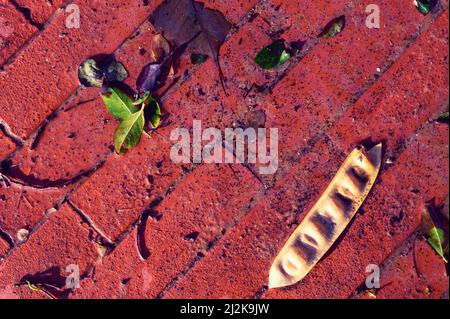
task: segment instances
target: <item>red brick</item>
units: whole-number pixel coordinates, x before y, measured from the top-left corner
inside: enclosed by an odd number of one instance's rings
[[[110,153],[114,135],[118,122],[112,118],[101,99],[99,89],[95,88],[79,88],[73,96],[51,117],[39,136],[38,142],[23,148],[17,155],[12,158],[12,164],[15,170],[21,170],[25,175],[51,182],[62,180],[69,180],[90,170],[103,160],[106,154]],[[151,61],[149,45],[154,35],[154,30],[149,23],[145,23],[131,40],[126,42],[116,53],[116,59],[124,64],[130,77],[124,82],[134,91],[136,79],[144,65]],[[141,54],[141,48],[146,48],[145,53]]]
[[[254,62],[254,59],[260,50],[274,42],[266,33],[267,24],[260,18],[258,17],[246,24],[230,37],[228,41],[224,44],[220,51],[221,60],[220,61],[224,75],[227,80],[227,86],[231,94],[236,95],[245,96],[253,84],[261,86],[271,81],[279,73],[275,71],[271,72],[265,71]]]
[[[278,251],[295,228],[297,223],[314,203],[330,181],[343,159],[339,151],[332,151],[332,144],[320,142],[311,151],[304,154],[297,166],[291,170],[291,175],[279,178],[274,189],[266,200],[261,202],[202,260],[168,293],[166,297],[251,298],[267,283],[267,278],[271,263]],[[365,279],[365,267],[371,263],[381,263],[407,237],[420,225],[419,208],[427,198],[420,190],[431,182],[438,191],[434,194],[441,196],[448,183],[448,149],[444,145],[447,132],[439,133],[439,141],[434,148],[418,140],[410,146],[401,158],[411,158],[409,152],[417,149],[417,144],[425,148],[422,157],[416,161],[426,163],[412,170],[408,168],[408,162],[401,161],[380,177],[373,191],[345,234],[332,249],[328,256],[318,264],[302,282],[289,288],[271,291],[264,297],[273,298],[347,298]],[[436,135],[436,127],[430,126],[422,135],[430,137]],[[434,175],[439,173],[443,176],[436,180]],[[436,159],[439,163],[431,161],[428,166],[429,159]],[[419,193],[414,189],[419,186]]]
[[[14,7],[8,3],[2,1],[0,4],[0,67],[26,42],[37,29],[28,23],[21,13],[16,11]]]
[[[445,265],[443,261],[420,234],[416,234],[410,239],[391,256],[385,261],[381,267],[380,288],[375,290],[375,296],[379,299],[435,299],[448,298],[449,283]],[[358,293],[355,297],[364,299],[371,298],[367,291]]]
[[[293,170],[291,175],[280,179],[273,190],[251,210],[231,232],[227,233],[215,247],[172,289],[168,293],[165,297],[170,298],[253,298],[266,282],[271,263],[277,252],[289,234],[295,229],[297,221],[301,213],[306,213],[307,209],[325,188],[344,158],[324,140],[316,146],[316,148],[302,158],[299,164],[300,169]]]
[[[448,75],[449,70],[448,59],[448,11],[445,12],[427,32],[422,35],[417,41],[377,82],[353,107],[349,109],[343,118],[337,122],[329,134],[338,145],[344,149],[350,148],[357,143],[368,138],[375,140],[386,140],[389,154],[402,144],[403,140],[412,134],[424,122],[431,118],[448,99],[449,92],[448,88],[449,84]]]
[[[54,214],[33,234],[27,242],[16,248],[10,256],[0,264],[0,296],[12,296],[24,298],[42,298],[47,297],[40,292],[34,292],[26,286],[16,287],[14,286],[30,276],[36,278],[45,278],[45,282],[61,288],[65,287],[66,267],[71,264],[79,266],[81,276],[89,269],[90,265],[96,261],[99,256],[96,246],[89,238],[91,230],[82,222],[78,215],[65,205],[59,211]]]
[[[139,257],[136,244],[137,240],[136,230],[133,230],[131,234],[109,255],[102,259],[95,269],[91,276],[81,281],[80,288],[75,290],[69,297],[75,299],[100,298],[104,299],[125,298],[142,298],[152,284],[153,278],[152,274],[147,269],[149,265]]]
[[[141,139],[139,145],[131,151],[124,155],[112,155],[103,167],[90,178],[73,194],[72,199],[75,204],[94,221],[95,225],[110,239],[114,241],[137,220],[140,215],[151,202],[164,195],[166,191],[181,175],[183,169],[181,165],[172,163],[170,159],[170,145],[161,136],[154,134],[151,138],[145,135]]]
[[[123,297],[130,298],[137,296],[143,298],[156,297],[174,279],[189,266],[191,262],[201,254],[207,254],[209,247],[230,227],[238,220],[259,192],[258,182],[246,169],[238,166],[220,166],[205,164],[196,169],[167,197],[153,210],[151,215],[157,217],[149,219],[139,235],[143,236],[150,255],[144,263],[137,257],[135,232],[121,244],[113,254],[105,258],[103,264],[97,267],[95,278],[82,283],[83,289],[76,292],[75,297],[88,297],[99,296],[111,298]],[[120,261],[125,253],[130,251],[136,252],[121,266]],[[119,284],[125,278],[131,279],[126,286]],[[117,264],[117,271],[113,275],[111,271],[113,264]]]
[[[43,0],[15,0],[18,5],[23,8],[30,10],[30,18],[36,23],[43,25],[52,14],[59,8],[63,5],[65,1],[63,0],[41,1]]]
[[[0,74],[0,82],[4,93],[0,96],[0,116],[9,123],[14,133],[26,138],[51,112],[73,93],[78,86],[77,70],[80,63],[87,58],[97,54],[108,54],[116,50],[119,46],[146,18],[159,1],[152,1],[150,6],[145,6],[140,2],[136,3],[120,0],[109,1],[98,0],[90,6],[80,4],[80,12],[82,19],[80,29],[66,29],[65,24],[66,14],[58,13],[55,19],[37,39],[24,51],[17,58],[5,71]]]
[[[28,178],[33,178],[44,182],[49,185],[53,183],[64,183],[91,170],[95,165],[103,160],[106,154],[110,153],[117,122],[110,115],[99,96],[98,89],[83,89],[67,103],[45,127],[34,145],[27,145],[11,158],[12,163],[11,175],[20,172]]]
[[[16,147],[15,143],[9,138],[3,134],[3,133],[0,128],[0,161],[14,151]]]
[[[16,241],[19,241],[17,234],[20,229],[25,229],[30,231],[45,215],[48,210],[54,207],[57,202],[62,198],[66,190],[62,189],[36,189],[32,187],[28,187],[12,183],[11,187],[5,188],[0,183],[0,228]]]

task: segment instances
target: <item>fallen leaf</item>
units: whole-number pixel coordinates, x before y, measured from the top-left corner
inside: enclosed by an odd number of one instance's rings
[[[334,19],[327,24],[323,30],[319,35],[320,38],[330,38],[335,36],[343,31],[345,27],[346,23],[345,16],[341,16],[339,17]]]
[[[198,65],[202,64],[207,61],[207,60],[209,56],[208,55],[193,53],[191,55],[191,63],[194,65]]]
[[[121,82],[128,78],[128,73],[123,64],[114,60],[109,64],[108,64],[105,70],[105,75],[106,79],[110,82],[112,82],[116,81]]]
[[[163,72],[163,63],[151,63],[145,66],[138,78],[137,83],[137,88],[139,92],[154,92],[157,87],[161,85],[162,81],[161,80],[161,76]]]
[[[158,34],[153,37],[152,42],[152,47],[151,51],[152,57],[153,58],[155,62],[160,62],[166,57],[170,55],[171,50],[169,42],[160,34]]]
[[[135,147],[139,142],[144,129],[145,121],[144,115],[144,111],[145,105],[140,110],[135,113],[133,113],[122,120],[119,126],[116,131],[114,138],[114,144],[116,153],[121,154],[126,150]]]
[[[79,68],[78,75],[80,83],[87,87],[95,86],[93,87],[101,87],[103,82],[103,74],[98,66],[96,61],[92,59],[88,59],[81,64]]]
[[[289,60],[291,56],[287,51],[285,44],[283,40],[278,40],[261,50],[255,58],[254,60],[256,64],[257,64],[262,68],[268,70],[274,68],[283,64]]]
[[[161,111],[159,103],[153,97],[148,100],[146,108],[150,110],[149,113],[149,121],[154,129],[158,128],[160,124],[161,120]]]
[[[427,15],[434,9],[438,2],[437,0],[414,0],[413,2],[414,4],[417,8],[423,15]]]
[[[207,55],[214,59],[219,71],[220,78],[224,87],[224,81],[219,62],[219,48],[224,42],[232,26],[226,19],[223,14],[218,11],[209,9],[205,9],[204,4],[193,0],[167,0],[157,8],[151,16],[150,20],[158,32],[162,33],[164,37],[177,47],[190,41],[188,48],[193,52],[200,54]]]
[[[109,111],[117,120],[121,121],[129,117],[133,113],[137,112],[137,109],[133,103],[130,97],[119,89],[117,88],[109,88],[107,94],[102,94],[102,98],[106,106]]]
[[[128,73],[122,63],[118,62],[114,59],[109,60],[107,63],[98,63],[93,59],[88,59],[81,64],[78,71],[78,75],[80,83],[84,86],[89,87],[102,87],[105,81],[103,80],[105,79],[109,82],[121,82],[128,78]]]
[[[139,106],[143,104],[141,103],[144,103],[150,96],[151,95],[150,92],[145,92],[139,99],[134,102],[133,103],[134,106]]]
[[[445,239],[445,235],[444,230],[441,229],[436,227],[433,227],[429,232],[427,241],[433,248],[439,256],[443,259],[445,263],[448,263],[448,260],[446,259],[444,250],[443,245]]]
[[[444,215],[441,215],[436,209],[436,205],[433,203],[425,205],[422,211],[422,224],[421,228],[423,233],[427,238],[427,241],[441,258],[443,259],[445,263],[448,263],[448,220],[446,220]],[[444,248],[446,244],[446,248]]]

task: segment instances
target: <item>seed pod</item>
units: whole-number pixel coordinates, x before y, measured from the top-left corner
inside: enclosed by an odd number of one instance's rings
[[[380,144],[367,151],[363,147],[355,149],[347,158],[332,181],[316,204],[312,208],[281,250],[272,265],[269,278],[269,288],[276,288],[288,286],[296,283],[305,277],[318,261],[322,258],[345,229],[364,201],[374,184],[380,170],[382,157],[382,145]]]

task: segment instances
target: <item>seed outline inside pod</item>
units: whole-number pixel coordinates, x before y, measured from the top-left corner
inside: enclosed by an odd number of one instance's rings
[[[333,245],[354,217],[375,183],[381,167],[382,157],[382,145],[381,143],[366,151],[365,147],[358,147],[348,156],[327,188],[296,229],[289,238],[275,259],[270,270],[269,279],[269,288],[278,288],[292,285],[302,280]],[[294,266],[292,261],[296,262]]]

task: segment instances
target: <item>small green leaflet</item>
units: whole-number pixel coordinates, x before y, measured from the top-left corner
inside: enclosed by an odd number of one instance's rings
[[[267,70],[272,69],[283,64],[288,61],[292,56],[288,53],[283,40],[278,40],[261,50],[255,58],[254,60],[256,64],[257,64],[262,68]]]
[[[428,236],[429,236],[428,240],[427,240],[429,244],[430,244],[440,257],[442,257],[446,264],[448,262],[445,256],[445,252],[443,246],[442,246],[445,239],[444,240],[445,235],[443,230],[439,228],[435,227],[433,227],[429,232]]]
[[[194,65],[198,65],[202,64],[207,61],[207,60],[209,56],[208,55],[193,53],[191,55],[191,63]]]
[[[346,20],[344,15],[334,19],[327,24],[323,30],[319,35],[320,38],[325,38],[325,39],[333,37],[340,33],[344,30],[346,24]]]
[[[147,107],[151,107],[150,112],[150,116],[149,120],[153,127],[155,129],[159,127],[161,120],[161,111],[159,103],[152,97],[151,97],[148,102]]]
[[[145,126],[145,110],[149,107],[153,107],[150,110],[150,121],[155,129],[160,125],[161,113],[158,102],[147,92],[139,99],[133,103],[132,99],[118,88],[108,88],[108,92],[102,95],[103,100],[107,108],[113,116],[115,118],[121,122],[115,133],[114,140],[114,145],[116,153],[121,154],[128,149],[135,147],[139,142]],[[137,106],[141,107],[138,110]]]
[[[441,123],[445,123],[449,124],[449,112],[446,112],[442,114],[437,118],[437,122]]]
[[[437,1],[435,0],[414,0],[413,2],[419,11],[420,12],[424,15],[428,15],[433,8],[434,8],[437,3]]]
[[[121,121],[121,122],[115,133],[114,140],[115,151],[119,154],[123,153],[126,150],[135,147],[139,142],[144,129],[145,122],[144,111],[145,106],[141,106],[143,107],[137,112],[130,115]]]

